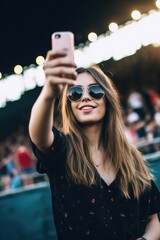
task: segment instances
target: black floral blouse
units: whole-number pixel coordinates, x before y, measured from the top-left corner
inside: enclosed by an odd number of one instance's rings
[[[38,160],[37,163],[37,171],[41,173],[47,173],[49,179],[52,196],[52,201],[53,213],[57,234],[59,240],[134,240],[139,237],[144,233],[147,222],[147,219],[149,215],[160,212],[160,194],[153,180],[151,188],[142,193],[138,201],[135,199],[131,190],[131,199],[127,199],[122,196],[118,186],[118,182],[116,178],[109,186],[101,179],[100,183],[91,187],[88,187],[80,184],[76,184],[66,179],[65,172],[66,150],[66,146],[64,137],[58,130],[54,128],[55,141],[48,153],[44,155],[38,150],[36,146],[32,143],[34,153]]]

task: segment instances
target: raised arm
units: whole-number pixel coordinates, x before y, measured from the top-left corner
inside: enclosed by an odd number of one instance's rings
[[[58,97],[62,90],[64,85],[68,84],[69,85],[74,85],[74,81],[76,78],[75,63],[65,57],[66,53],[50,50],[47,55],[46,61],[43,67],[45,75],[45,82],[41,92],[39,96],[34,104],[32,108],[31,113],[29,124],[29,134],[31,139],[36,146],[42,151],[46,151],[50,147],[53,142],[54,138],[52,130],[54,123],[54,118],[53,120],[54,113],[55,101],[57,97]]]

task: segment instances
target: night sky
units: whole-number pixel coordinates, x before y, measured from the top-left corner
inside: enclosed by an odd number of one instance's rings
[[[123,24],[131,19],[130,15],[131,11],[137,9],[143,13],[147,13],[150,9],[155,8],[155,0],[106,0],[90,1],[84,0],[78,1],[44,0],[46,1],[36,0],[21,1],[13,0],[0,1],[0,71],[3,74],[9,74],[13,73],[13,69],[16,64],[20,64],[24,67],[35,63],[35,58],[39,55],[43,55],[45,58],[47,50],[49,50],[51,45],[50,41],[52,32],[57,31],[66,31],[64,30],[72,31],[75,35],[75,45],[86,42],[88,33],[92,31],[97,33],[98,35],[107,32],[109,23],[113,21],[119,24]]]

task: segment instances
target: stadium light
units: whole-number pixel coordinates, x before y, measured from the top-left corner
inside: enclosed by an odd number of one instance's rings
[[[118,29],[118,27],[117,23],[113,22],[109,24],[109,30],[112,32],[116,32]]]
[[[15,75],[16,74],[21,74],[23,70],[22,66],[20,65],[16,65],[14,68]]]
[[[160,0],[157,0],[155,4],[156,4],[157,8],[160,8]]]
[[[141,14],[138,10],[134,10],[133,12],[132,10],[131,17],[135,20],[139,20],[141,18]]]
[[[116,61],[128,56],[135,54],[141,47],[151,45],[156,46],[160,46],[160,37],[159,33],[158,24],[160,21],[160,10],[151,10],[146,14],[141,16],[139,20],[135,21],[130,21],[118,27],[118,31],[112,32],[108,31],[104,34],[97,36],[97,34],[93,33],[90,35],[96,39],[89,39],[93,41],[82,45],[76,48],[74,54],[76,63],[78,67],[80,66],[84,67],[88,66],[92,64],[97,64],[103,61],[106,61],[112,58]],[[13,101],[20,98],[23,92],[34,88],[38,86],[42,86],[45,78],[44,73],[42,66],[38,66],[32,65],[28,68],[24,69],[18,64],[16,74],[10,75],[13,77],[3,77],[0,82],[0,107],[4,107],[7,101]],[[9,87],[14,91],[13,95],[9,91]],[[22,84],[19,85],[21,79]]]
[[[97,40],[97,34],[93,32],[92,32],[88,34],[88,40],[91,42],[93,42]]]
[[[38,65],[42,65],[43,64],[45,60],[43,56],[38,56],[36,59],[37,66]]]

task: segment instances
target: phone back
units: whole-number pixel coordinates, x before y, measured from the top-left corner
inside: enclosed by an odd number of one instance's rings
[[[55,50],[62,50],[67,53],[67,56],[72,60],[74,60],[74,34],[71,32],[67,32],[63,31],[65,32],[54,32],[52,35],[52,49]]]

